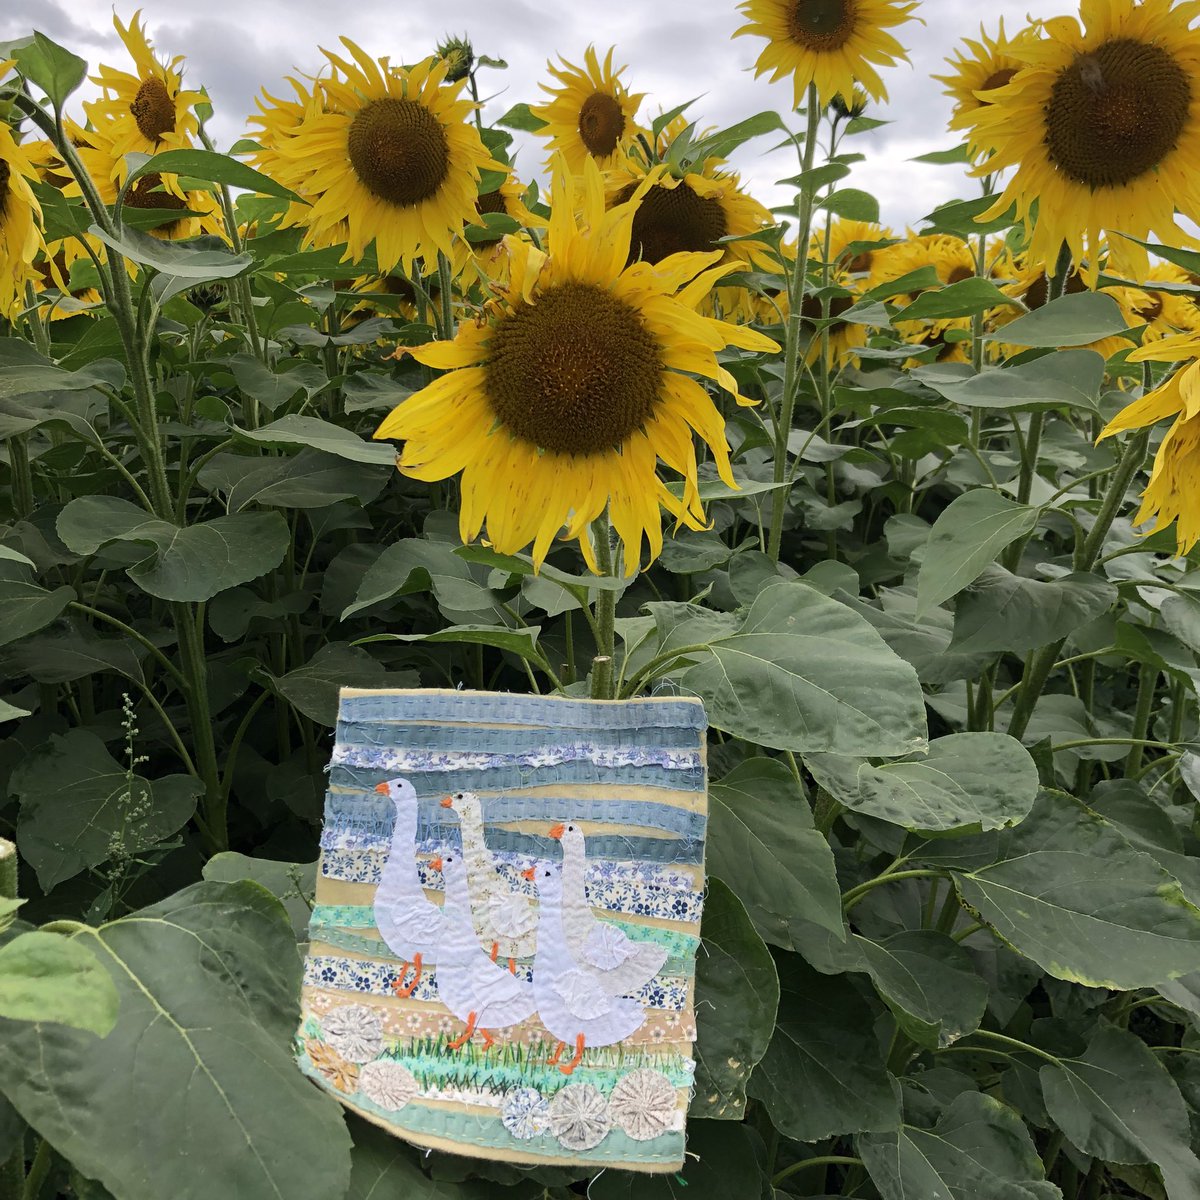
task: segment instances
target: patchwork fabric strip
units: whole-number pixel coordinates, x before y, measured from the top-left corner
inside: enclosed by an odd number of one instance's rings
[[[707,810],[704,712],[700,702],[678,698],[607,702],[462,691],[341,691],[296,1052],[302,1069],[349,1108],[411,1142],[443,1151],[530,1165],[578,1164],[646,1171],[677,1171],[683,1163],[686,1113],[694,1072],[694,981],[704,889],[703,865]]]

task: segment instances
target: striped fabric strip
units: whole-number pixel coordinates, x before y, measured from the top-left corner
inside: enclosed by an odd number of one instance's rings
[[[400,750],[459,751],[463,745],[463,731],[460,727],[420,723],[404,724],[385,722],[339,722],[336,741],[340,745],[388,747]],[[609,729],[566,730],[557,727],[554,732],[559,739],[573,732],[586,735],[586,741],[604,749],[632,751],[640,749],[672,747],[681,750],[695,750],[701,745],[696,731],[691,728],[669,729],[652,725]],[[547,747],[547,730],[543,728],[482,727],[471,731],[470,745],[473,752],[503,754],[542,753]]]

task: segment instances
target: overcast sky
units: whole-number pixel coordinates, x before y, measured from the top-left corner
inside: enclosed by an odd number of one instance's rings
[[[485,116],[498,116],[517,101],[539,102],[547,57],[558,54],[579,63],[585,45],[616,46],[615,62],[629,64],[624,79],[631,90],[648,93],[641,113],[648,116],[704,93],[688,112],[700,125],[727,125],[765,109],[789,111],[792,85],[755,80],[751,69],[763,41],[749,36],[730,40],[742,21],[733,0],[606,0],[588,5],[529,3],[524,0],[458,0],[453,6],[420,0],[356,0],[350,5],[323,0],[203,0],[186,7],[177,0],[142,0],[143,17],[157,53],[186,56],[186,84],[207,87],[218,114],[210,127],[219,145],[228,146],[242,134],[256,94],[266,85],[278,96],[291,93],[279,83],[286,74],[317,71],[324,61],[317,46],[336,48],[339,35],[349,36],[371,54],[409,63],[427,55],[445,33],[469,33],[478,51],[508,61],[509,71],[480,73],[481,93],[498,92],[486,105]],[[868,159],[844,185],[868,189],[880,199],[884,220],[898,227],[913,222],[944,200],[977,194],[977,185],[958,167],[934,167],[907,160],[957,143],[945,128],[950,105],[931,73],[946,71],[944,60],[965,36],[977,36],[979,21],[985,15],[990,33],[1002,15],[1011,33],[1030,15],[1045,18],[1072,10],[1045,0],[993,0],[984,7],[967,0],[923,0],[918,9],[926,24],[910,22],[897,31],[912,60],[883,73],[891,103],[870,112],[893,123],[853,140]],[[1,0],[0,42],[39,30],[87,59],[128,69],[128,58],[112,26],[112,7],[104,0]],[[766,137],[742,148],[732,159],[752,192],[767,205],[787,202],[774,181],[797,172],[792,151],[768,154],[772,140]],[[533,145],[522,148],[516,164],[524,177],[537,173],[542,156]],[[117,8],[125,21],[136,9],[132,3]]]

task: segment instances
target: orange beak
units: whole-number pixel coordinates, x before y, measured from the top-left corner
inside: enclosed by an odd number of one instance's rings
[[[548,836],[557,840],[563,836],[564,830],[564,824],[560,822],[554,825],[548,832]]]
[[[439,802],[442,808],[451,808],[453,803],[453,798],[448,795]]]
[[[520,872],[521,877],[529,882],[533,882],[535,877],[535,868],[531,866],[530,868]]]
[[[375,786],[374,791],[379,794],[384,795],[388,795],[388,782],[381,782]]]
[[[443,868],[443,861],[440,855],[431,860],[428,865],[433,870],[441,872]]]

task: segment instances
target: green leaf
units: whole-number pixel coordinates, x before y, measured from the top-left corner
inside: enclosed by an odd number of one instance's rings
[[[391,445],[366,441],[351,431],[315,417],[288,414],[261,429],[233,429],[234,437],[273,447],[300,446],[310,447],[355,462],[395,467],[396,451]]]
[[[166,242],[122,224],[113,235],[97,225],[92,225],[87,232],[113,250],[136,263],[153,268],[166,275],[197,281],[231,278],[241,274],[254,265],[254,258],[248,254],[235,255],[224,250],[191,248],[184,242]]]
[[[988,986],[975,970],[969,953],[951,938],[933,930],[912,929],[902,931],[877,942],[855,935],[853,942],[861,957],[861,968],[870,974],[880,995],[895,1016],[902,1030],[917,1044],[932,1049],[942,1049],[977,1029],[982,1019],[988,996]]]
[[[511,108],[503,115],[497,118],[495,124],[530,133],[536,133],[545,127],[546,122],[542,119],[533,115],[529,105],[525,103],[518,103]]]
[[[1132,237],[1123,233],[1121,236],[1140,245],[1150,252],[1153,256],[1164,259],[1182,267],[1193,274],[1200,274],[1200,253],[1173,246],[1159,244]]]
[[[99,359],[76,371],[69,371],[49,365],[27,364],[0,367],[0,400],[23,396],[38,396],[48,393],[78,391],[103,386],[119,390],[125,379],[124,366],[110,359]]]
[[[540,626],[526,626],[515,628],[498,626],[463,625],[459,626],[449,626],[427,634],[382,634],[369,636],[358,640],[355,645],[383,641],[421,642],[432,643],[463,643],[489,646],[516,654],[522,658],[537,663],[545,662],[543,655],[537,644]]]
[[[297,942],[307,942],[309,922],[315,898],[317,862],[295,863],[251,857],[237,852],[228,851],[215,854],[204,866],[202,874],[205,880],[230,883],[246,880],[250,880],[266,889],[282,903],[290,920]]]
[[[978,488],[956,497],[940,514],[931,529],[923,560],[919,569],[916,614],[919,618],[972,583],[1004,548],[1033,529],[1038,518],[1038,509],[1019,504],[988,488]]]
[[[738,632],[711,642],[707,655],[680,676],[681,687],[703,698],[711,725],[758,745],[792,751],[891,756],[906,754],[925,747],[924,701],[913,668],[893,653],[864,618],[802,582],[780,582],[765,587],[754,600]]]
[[[1000,835],[998,858],[994,863],[955,875],[960,898],[1007,943],[1055,977],[1088,986],[1126,990],[1154,985],[1200,969],[1200,911],[1186,900],[1178,882],[1147,855],[1133,848],[1113,825],[1063,793],[1044,792],[1025,821]]]
[[[71,501],[60,513],[56,524],[60,539],[76,553],[91,554],[110,541],[148,543],[156,549],[126,572],[147,593],[169,601],[206,601],[226,589],[253,580],[281,564],[292,538],[286,521],[277,513],[241,513],[182,528],[151,516],[132,503],[114,497],[88,496]]]
[[[13,771],[9,786],[20,802],[16,839],[23,857],[34,869],[44,892],[86,869],[104,863],[113,855],[114,843],[133,856],[174,835],[191,817],[202,789],[198,780],[186,775],[173,775],[151,781],[134,774],[131,787],[126,768],[116,761],[96,734],[75,728],[62,735],[52,735]]]
[[[740,121],[729,127],[700,137],[688,148],[687,157],[693,163],[711,157],[725,158],[736,149],[753,138],[773,132],[786,131],[786,126],[775,110],[766,110]]]
[[[112,1029],[117,1017],[118,995],[111,978],[88,946],[57,934],[35,931],[22,934],[0,947],[0,1018],[32,1022],[52,1022],[104,1036]]]
[[[1035,411],[1064,406],[1096,411],[1105,370],[1103,357],[1091,350],[1078,349],[1061,351],[1009,367],[989,369],[960,381],[949,379],[936,368],[915,371],[914,375],[947,400],[966,407],[992,409],[1015,409]]]
[[[214,486],[226,491],[226,501],[230,512],[239,512],[252,506],[312,509],[322,508],[341,500],[354,500],[364,505],[377,498],[387,483],[392,469],[379,466],[371,466],[315,450],[305,449],[295,456],[252,458],[235,455],[219,455],[201,471],[200,480],[205,487]]]
[[[757,757],[747,760],[710,787],[709,834],[707,850],[708,870],[723,880],[739,898],[764,940],[791,950],[793,944],[788,930],[791,920],[800,915],[841,938],[845,936],[841,900],[832,852],[827,841],[814,827],[808,803],[788,768],[779,760]]]
[[[1014,737],[989,731],[946,735],[931,742],[927,756],[874,766],[862,760],[828,755],[805,755],[805,761],[817,782],[846,807],[915,831],[940,832],[953,829],[969,831],[997,829],[1016,824],[1028,814],[1039,792],[1038,771],[1029,753]]]
[[[990,565],[957,601],[951,652],[967,653],[1005,651],[1021,654],[1060,639],[1109,610],[1117,599],[1117,590],[1111,583],[1090,573],[1074,573],[1052,581],[1039,581],[1018,576],[997,565]]]
[[[892,319],[896,321],[921,320],[926,321],[973,315],[1000,306],[1017,306],[1013,300],[988,280],[972,277],[940,288],[923,292],[914,302],[899,310]]]
[[[289,1045],[299,1020],[301,965],[289,925],[278,902],[256,884],[203,882],[129,917],[75,935],[96,951],[120,997],[117,1024],[104,1040],[58,1025],[0,1021],[0,1088],[29,1123],[81,1172],[124,1200],[212,1200],[213,1195],[318,1200],[344,1195],[349,1179],[349,1141],[338,1104],[312,1086],[295,1067]]]
[[[0,545],[0,560],[11,561],[16,562],[31,567],[35,566],[34,562],[26,556],[13,548],[4,545]]]
[[[1192,1200],[1200,1194],[1200,1163],[1192,1149],[1188,1113],[1175,1082],[1145,1043],[1130,1032],[1104,1024],[1096,1030],[1083,1056],[1043,1066],[1039,1072],[1047,1112],[1066,1136],[1082,1152],[1113,1163],[1152,1163],[1160,1169],[1169,1200]]]
[[[822,208],[834,215],[847,220],[870,222],[878,222],[880,218],[879,202],[873,195],[859,189],[849,188],[835,191],[817,202],[817,207]]]
[[[444,612],[475,613],[494,609],[493,592],[473,580],[467,563],[450,545],[417,538],[407,538],[388,546],[364,574],[354,602],[342,612],[341,619],[345,620],[366,608],[399,596],[431,590]]]
[[[996,203],[996,196],[987,195],[964,201],[954,201],[940,207],[921,219],[930,225],[920,230],[921,235],[949,233],[964,239],[1005,229],[1015,222],[1015,211],[1012,207],[995,217],[982,221],[978,219]]]
[[[383,687],[388,676],[385,667],[364,650],[343,642],[331,642],[322,645],[307,663],[281,676],[270,676],[277,692],[307,717],[321,725],[333,727],[337,720],[338,692],[341,687]]]
[[[35,30],[31,38],[17,45],[10,45],[9,50],[20,72],[44,92],[57,110],[61,109],[67,98],[81,86],[87,74],[87,62]]]
[[[0,578],[0,645],[5,645],[47,626],[59,617],[76,598],[75,590],[68,586],[61,586],[52,591],[31,582]]]
[[[802,1142],[815,1142],[835,1135],[859,1132],[886,1132],[900,1127],[899,1102],[873,1030],[874,1014],[845,975],[821,976],[794,954],[779,964],[781,996],[779,1018],[768,1050],[751,1078],[748,1092],[764,1103],[775,1127],[786,1136]]]
[[[30,715],[30,710],[24,709],[16,706],[0,698],[0,722],[10,721]]]
[[[1104,293],[1085,291],[1080,293],[1066,294],[1015,320],[993,334],[987,335],[987,339],[1021,346],[1050,348],[1083,346],[1125,331],[1127,324],[1115,299]]]
[[[689,1116],[741,1121],[745,1111],[747,1079],[765,1052],[774,1029],[779,999],[778,975],[769,951],[737,897],[720,879],[710,874],[702,921],[702,947],[697,958],[695,991],[697,1033],[695,1045],[696,1072]]]
[[[298,203],[308,203],[301,196],[249,166],[221,153],[194,149],[175,149],[161,152],[149,157],[135,170],[130,173],[126,182],[127,187],[138,179],[153,173],[179,175],[282,198]]]
[[[857,1140],[858,1153],[884,1200],[1062,1200],[1058,1187],[1045,1181],[1043,1165],[1026,1125],[1015,1111],[991,1096],[967,1090],[954,1098],[934,1128],[927,1129],[905,1124],[895,1133],[863,1134]]]
[[[308,399],[322,390],[329,383],[324,372],[314,364],[293,361],[291,369],[278,371],[270,369],[252,355],[244,354],[234,356],[222,363],[231,370],[240,389],[271,412],[289,401],[301,390]]]

